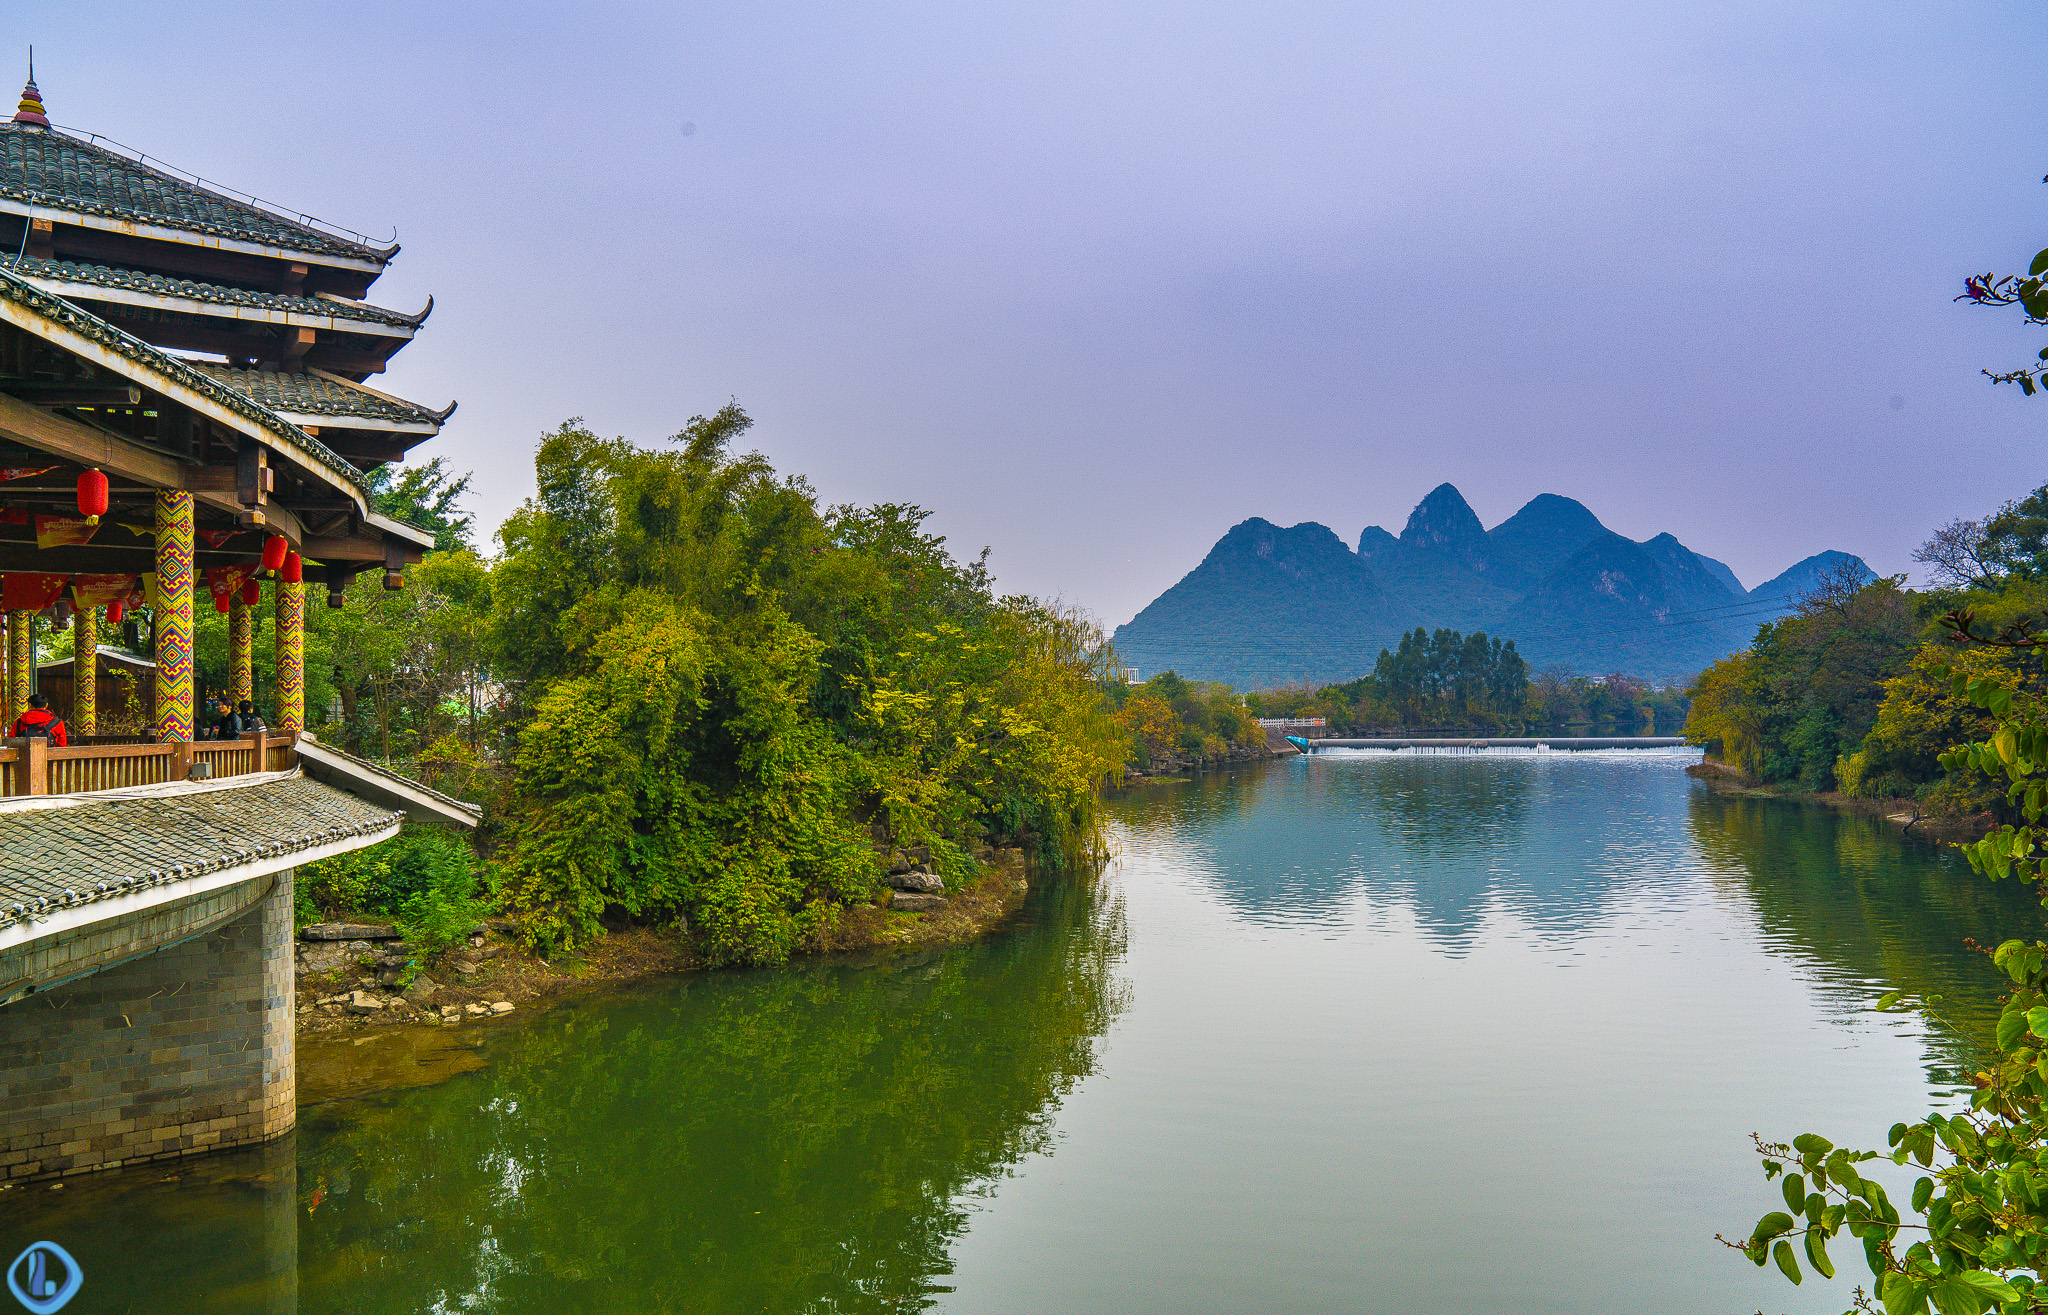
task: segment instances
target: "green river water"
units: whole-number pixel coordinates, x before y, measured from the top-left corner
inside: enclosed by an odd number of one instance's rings
[[[432,1038],[378,1072],[468,1072],[304,1107],[295,1136],[271,1148],[0,1193],[0,1250],[47,1237],[76,1255],[87,1276],[75,1312],[1042,1312],[1840,1312],[1861,1262],[1797,1289],[1714,1243],[1774,1206],[1747,1137],[1811,1131],[1880,1147],[1891,1122],[1957,1100],[1958,1077],[1996,1018],[1997,980],[1960,942],[2035,933],[2040,908],[1884,824],[1785,802],[1713,795],[1683,773],[1690,751],[1327,754],[1140,790],[1112,804],[1118,858],[1098,881],[1041,881],[1019,919],[983,942],[939,952],[667,979]],[[1875,997],[1899,986],[1943,995],[1935,1013],[1875,1014]]]

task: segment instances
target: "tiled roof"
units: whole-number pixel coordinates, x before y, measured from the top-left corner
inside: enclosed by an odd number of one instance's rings
[[[79,284],[229,306],[255,308],[313,317],[342,319],[414,328],[425,318],[353,301],[251,291],[125,269],[24,256],[12,260],[10,268],[30,279]]]
[[[97,342],[119,354],[204,395],[272,431],[289,446],[303,452],[367,495],[371,489],[366,476],[351,463],[272,411],[196,369],[190,363],[171,356],[112,325],[71,302],[46,292],[7,268],[0,268],[0,295]]]
[[[172,793],[110,791],[22,811],[0,811],[0,927],[54,908],[73,907],[170,881],[180,881],[397,827],[403,816],[300,776],[250,778],[250,782]]]
[[[387,254],[222,195],[60,131],[0,122],[0,195],[37,205],[165,226],[304,252],[383,262]]]
[[[310,740],[316,751],[336,758],[356,772],[390,781],[431,799],[454,811],[466,814],[480,821],[483,813],[482,807],[435,790],[419,781],[318,739],[307,732],[302,741]]]
[[[296,374],[249,369],[236,369],[225,364],[189,359],[184,363],[271,411],[297,416],[357,417],[438,426],[446,413],[436,412],[413,403],[392,399],[311,372]]]

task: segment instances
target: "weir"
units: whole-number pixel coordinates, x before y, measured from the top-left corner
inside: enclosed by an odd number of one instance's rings
[[[1639,749],[1682,747],[1688,744],[1684,737],[1522,737],[1400,738],[1391,737],[1306,739],[1289,735],[1288,740],[1305,754],[1331,748],[1400,750],[1405,749],[1463,749],[1516,748],[1560,750]]]

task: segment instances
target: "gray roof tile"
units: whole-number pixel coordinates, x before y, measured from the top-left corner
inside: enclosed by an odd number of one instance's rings
[[[313,373],[290,374],[281,372],[234,368],[224,364],[200,360],[187,360],[183,363],[269,410],[285,414],[372,418],[404,423],[438,425],[444,415],[413,403],[390,400]]]
[[[0,927],[15,922],[26,912],[79,905],[166,881],[181,880],[392,828],[403,816],[300,776],[177,794],[84,797],[75,805],[0,812]]]
[[[10,261],[10,268],[31,279],[88,285],[229,306],[244,307],[397,326],[416,327],[425,316],[406,314],[362,303],[233,288],[126,269],[74,262],[21,256]]]
[[[212,191],[58,130],[0,122],[0,194],[37,205],[147,223],[307,252],[383,262],[387,254]]]

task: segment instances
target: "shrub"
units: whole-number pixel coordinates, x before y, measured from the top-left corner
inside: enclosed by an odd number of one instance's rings
[[[299,922],[354,912],[393,918],[405,932],[407,940],[434,954],[462,937],[491,908],[479,895],[482,886],[478,862],[466,839],[442,829],[408,827],[391,840],[343,855],[305,865],[298,870],[295,906]]]

